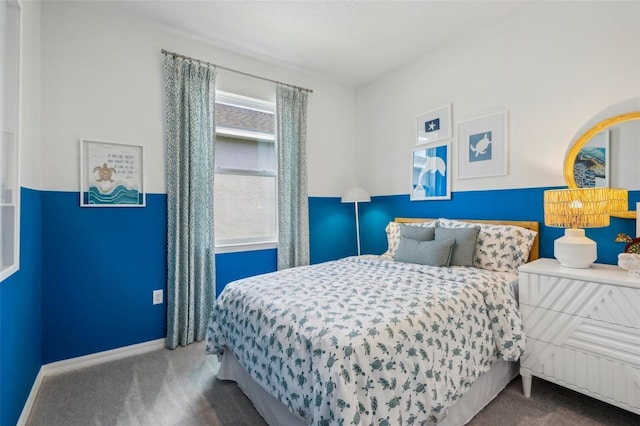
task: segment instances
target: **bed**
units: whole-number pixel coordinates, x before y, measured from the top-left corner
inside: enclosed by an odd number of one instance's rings
[[[381,256],[365,255],[280,271],[237,281],[227,285],[213,306],[207,332],[207,352],[222,357],[218,379],[235,381],[270,425],[426,424],[459,425],[467,422],[502,390],[518,373],[517,362],[524,349],[524,333],[517,303],[517,266],[538,257],[538,222],[397,218],[386,227],[389,249]],[[432,266],[443,261],[449,244],[447,266]],[[418,252],[420,259],[415,263],[411,260]],[[435,233],[435,238],[421,237]]]

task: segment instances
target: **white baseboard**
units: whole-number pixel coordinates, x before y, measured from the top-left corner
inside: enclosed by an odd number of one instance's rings
[[[60,374],[86,367],[101,364],[107,362],[125,358],[163,348],[165,343],[165,338],[155,340],[138,344],[123,347],[69,359],[46,364],[42,366],[43,374],[44,377]]]
[[[83,356],[55,362],[44,365],[40,368],[16,426],[24,426],[31,412],[44,377],[56,375],[79,369],[129,357],[160,349],[165,346],[165,338],[150,341]]]
[[[28,418],[32,410],[38,392],[40,388],[41,384],[43,380],[43,372],[42,367],[39,370],[33,385],[29,394],[17,423],[17,426],[25,426]]]

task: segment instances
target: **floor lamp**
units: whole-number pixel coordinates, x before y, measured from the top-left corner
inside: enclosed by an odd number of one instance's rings
[[[353,202],[355,205],[356,234],[357,240],[357,253],[359,257],[361,253],[360,244],[359,216],[358,207],[358,202],[370,202],[371,200],[369,193],[365,190],[358,187],[354,187],[347,190],[343,195],[341,199],[341,203],[349,203]]]

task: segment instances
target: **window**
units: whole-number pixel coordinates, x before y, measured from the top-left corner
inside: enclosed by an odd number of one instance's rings
[[[21,14],[20,3],[14,0],[0,2],[0,282],[19,269],[19,241],[20,237],[19,228],[20,204],[19,166],[19,129],[20,45],[20,28]]]
[[[217,91],[216,98],[216,157],[214,187],[214,207],[215,235],[217,247],[275,243],[277,239],[276,173],[275,116],[275,105],[272,103]]]

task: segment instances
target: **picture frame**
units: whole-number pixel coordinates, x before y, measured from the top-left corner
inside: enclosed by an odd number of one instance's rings
[[[452,138],[452,105],[450,103],[431,111],[420,114],[417,118],[416,124],[417,126],[417,145],[422,145]]]
[[[143,147],[139,145],[134,145],[88,139],[80,139],[80,207],[144,207],[146,203],[143,174]]]
[[[593,136],[580,150],[576,156],[574,164],[574,175],[577,186],[582,188],[599,187],[610,187],[610,132],[608,129],[600,132]]]
[[[412,154],[411,177],[411,186],[410,201],[431,200],[447,200],[451,199],[451,143],[448,141],[443,143],[436,143],[414,149]]]
[[[463,122],[458,124],[458,151],[457,178],[462,179],[507,175],[508,167],[508,152],[507,111],[500,112],[491,114]]]

